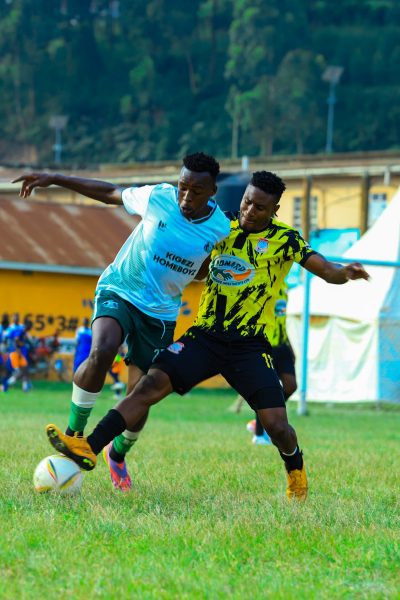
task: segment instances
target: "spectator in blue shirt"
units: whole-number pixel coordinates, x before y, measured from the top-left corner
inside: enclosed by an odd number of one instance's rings
[[[16,350],[16,340],[22,339],[25,333],[25,329],[24,325],[20,324],[19,320],[19,316],[16,312],[12,318],[12,322],[3,334],[4,340],[7,344],[9,352]]]
[[[87,318],[83,318],[83,325],[77,329],[75,338],[76,340],[76,347],[75,352],[73,369],[74,373],[78,368],[86,359],[89,356],[92,338],[92,332],[90,326],[90,320]]]

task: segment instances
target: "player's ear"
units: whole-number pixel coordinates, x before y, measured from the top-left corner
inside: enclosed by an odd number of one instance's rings
[[[280,206],[279,202],[277,205],[276,203],[274,214],[277,214],[278,211],[280,207]]]

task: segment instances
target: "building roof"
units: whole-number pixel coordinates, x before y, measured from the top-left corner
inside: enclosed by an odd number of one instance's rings
[[[284,180],[301,179],[308,176],[323,177],[341,176],[358,178],[367,172],[371,176],[381,177],[390,175],[398,178],[400,173],[400,152],[396,151],[382,151],[302,155],[276,155],[261,157],[246,157],[246,163],[250,171],[256,171],[266,169],[278,173]],[[77,169],[63,165],[63,172],[82,177],[91,177],[112,182],[124,186],[150,184],[154,184],[162,182],[177,183],[182,165],[182,160],[169,161],[147,162],[99,165],[95,168]],[[11,181],[21,175],[22,172],[32,170],[43,170],[42,166],[23,167],[19,166],[12,167],[0,164],[0,192],[18,193],[21,184],[12,184]],[[221,173],[229,174],[239,172],[243,167],[243,159],[225,159],[221,161]],[[47,189],[35,189],[36,193],[47,200],[53,193],[54,188]],[[50,172],[55,172],[50,168],[45,169]],[[55,193],[59,196],[59,190]]]
[[[19,199],[13,200],[0,197],[0,268],[65,272],[72,272],[97,275],[113,260],[117,252],[139,221],[139,217],[129,216],[121,206],[111,207],[103,205],[93,206],[52,203],[40,203]]]

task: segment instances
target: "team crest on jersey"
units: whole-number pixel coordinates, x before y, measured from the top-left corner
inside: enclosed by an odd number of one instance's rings
[[[276,302],[275,307],[275,316],[277,317],[281,317],[285,315],[286,313],[287,302],[283,299],[280,299]]]
[[[168,345],[167,350],[175,354],[179,354],[182,350],[184,348],[184,344],[181,342],[173,342],[169,347]]]
[[[108,300],[104,302],[103,301],[103,306],[107,308],[114,309],[118,309],[118,302],[112,300]]]
[[[207,242],[204,247],[205,252],[210,253],[212,250],[214,246],[213,245],[211,242]]]
[[[241,258],[230,255],[218,255],[212,262],[210,266],[210,276],[213,282],[221,285],[234,286],[240,286],[247,285],[254,277],[254,269],[251,265]]]
[[[269,240],[266,238],[260,238],[257,243],[255,250],[258,253],[264,253],[267,251],[269,243]]]

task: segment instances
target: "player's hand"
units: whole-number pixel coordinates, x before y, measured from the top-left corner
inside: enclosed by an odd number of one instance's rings
[[[22,182],[22,183],[19,195],[22,198],[26,198],[31,195],[32,190],[37,187],[49,187],[52,183],[52,175],[45,173],[31,173],[27,174],[24,174],[12,181],[14,183]]]
[[[368,281],[370,279],[370,275],[368,274],[360,263],[352,263],[343,267],[346,276],[348,280],[364,279]]]

